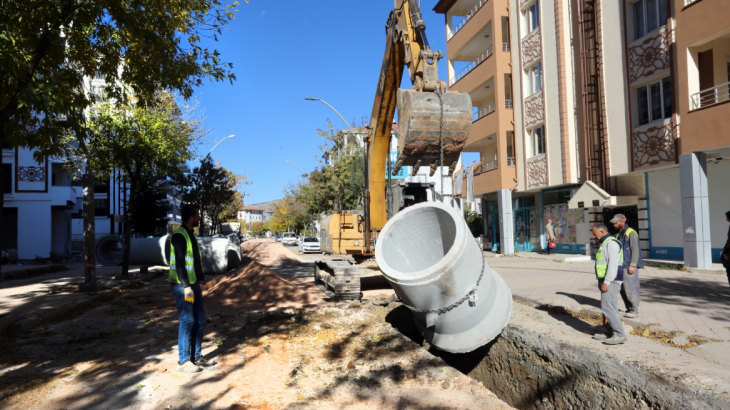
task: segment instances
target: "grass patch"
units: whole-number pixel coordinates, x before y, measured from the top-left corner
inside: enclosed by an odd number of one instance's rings
[[[603,323],[603,318],[602,314],[596,313],[587,309],[582,309],[576,312],[569,310],[562,306],[557,306],[549,304],[544,304],[535,307],[539,310],[545,311],[552,314],[567,316],[581,320],[595,325],[599,325]]]
[[[632,334],[646,338],[674,347],[678,347],[684,350],[685,349],[701,345],[707,342],[708,340],[701,336],[697,335],[692,335],[688,336],[689,343],[681,345],[671,344],[671,340],[681,332],[673,331],[667,332],[661,329],[657,329],[655,325],[648,325],[646,326],[638,326],[631,331]]]

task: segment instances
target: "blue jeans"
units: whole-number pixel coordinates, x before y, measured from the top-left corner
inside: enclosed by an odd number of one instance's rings
[[[179,315],[178,350],[179,352],[179,364],[181,365],[190,360],[192,355],[193,361],[201,357],[202,353],[201,348],[202,344],[203,332],[206,317],[200,285],[197,283],[190,286],[194,293],[194,304],[184,301],[184,287],[180,284],[171,284],[171,292],[176,304]]]

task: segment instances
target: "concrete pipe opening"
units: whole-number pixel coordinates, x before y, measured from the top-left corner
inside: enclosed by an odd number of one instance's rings
[[[124,242],[122,238],[114,235],[107,235],[98,239],[96,243],[96,260],[101,264],[107,266],[116,266],[121,264],[123,260],[123,248]]]
[[[379,236],[376,245],[375,254],[379,267],[398,295],[413,312],[418,330],[431,345],[447,352],[464,353],[472,351],[486,344],[498,336],[509,320],[512,308],[511,292],[500,276],[488,266],[460,211],[441,203],[429,202],[409,207],[394,216],[385,226]]]
[[[170,234],[165,236],[153,238],[132,238],[130,244],[130,264],[135,265],[162,266],[168,266],[170,258]]]

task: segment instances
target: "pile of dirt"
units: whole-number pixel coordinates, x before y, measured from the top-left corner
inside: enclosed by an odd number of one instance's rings
[[[324,303],[323,299],[316,294],[303,290],[284,279],[265,266],[250,260],[238,268],[223,275],[207,282],[202,285],[206,307],[206,311],[213,313],[237,313],[241,311],[269,311],[284,308],[301,308],[312,307]]]
[[[300,264],[305,262],[301,258],[281,244],[269,239],[261,239],[248,241],[241,244],[241,251],[242,257],[248,257],[263,265],[269,266],[273,266],[291,264]]]

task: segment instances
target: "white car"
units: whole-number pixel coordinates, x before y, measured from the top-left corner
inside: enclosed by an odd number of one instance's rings
[[[319,242],[318,238],[314,237],[303,237],[299,244],[299,252],[304,253],[310,252],[314,252],[318,253],[321,251]]]
[[[286,232],[282,234],[282,244],[285,246],[293,246],[297,245],[297,241],[296,234],[291,232]]]

